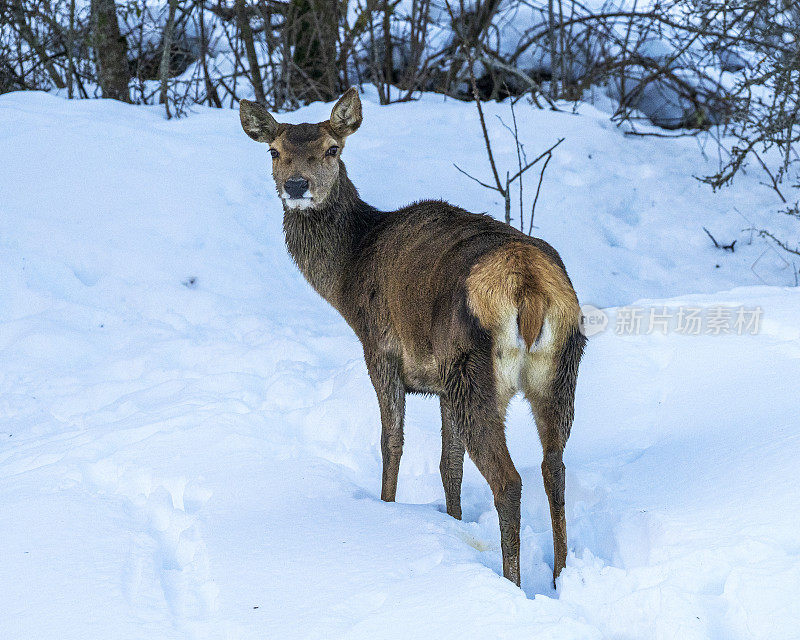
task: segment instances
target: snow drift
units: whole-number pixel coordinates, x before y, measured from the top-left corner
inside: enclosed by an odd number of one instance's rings
[[[267,151],[241,133],[236,112],[199,109],[185,120],[165,122],[158,110],[102,101],[69,102],[40,93],[0,95],[0,500],[0,605],[2,638],[627,638],[798,638],[800,479],[796,386],[800,363],[799,294],[781,257],[740,229],[769,209],[770,193],[751,176],[716,197],[690,177],[706,168],[692,140],[628,139],[591,108],[577,115],[517,108],[524,142],[531,151],[566,136],[548,169],[536,214],[536,232],[560,250],[583,302],[604,308],[612,323],[590,340],[579,381],[575,426],[566,452],[569,559],[555,592],[549,585],[553,552],[535,428],[523,404],[513,403],[508,422],[510,450],[523,478],[521,591],[500,576],[499,531],[488,486],[468,462],[463,491],[464,522],[445,516],[439,474],[439,408],[432,399],[410,399],[397,504],[380,502],[379,414],[356,339],[338,315],[311,291],[284,252],[279,202],[268,178]],[[453,162],[479,176],[488,171],[473,107],[428,95],[416,103],[379,107],[367,93],[364,124],[343,153],[351,176],[367,201],[387,209],[421,197],[442,197],[474,211],[500,211],[492,195],[456,172]],[[620,336],[614,323],[622,306],[762,308],[757,334],[689,335],[654,330]],[[516,151],[493,114],[507,116],[505,105],[487,105],[500,163],[513,166]],[[331,105],[316,104],[284,117],[294,122],[324,119]],[[734,255],[713,249],[701,226],[727,239],[739,238]]]

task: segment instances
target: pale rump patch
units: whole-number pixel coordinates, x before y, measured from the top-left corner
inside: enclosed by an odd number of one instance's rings
[[[515,315],[509,315],[506,321],[493,334],[494,342],[493,365],[500,413],[504,414],[510,399],[519,391],[532,392],[538,395],[545,393],[553,374],[558,353],[554,348],[555,343],[549,320],[545,319],[539,340],[528,350],[520,335]]]
[[[542,332],[546,319],[550,321],[554,343],[560,346],[569,333],[578,326],[580,311],[576,295],[562,269],[534,246],[523,242],[512,242],[482,257],[472,268],[466,282],[470,309],[476,316],[483,326],[494,333],[512,315],[516,316],[519,332],[528,350],[536,343]]]
[[[561,348],[569,334],[577,328],[580,316],[577,298],[562,269],[537,248],[527,243],[513,242],[484,256],[472,267],[466,282],[469,306],[483,327],[491,331],[494,343],[493,357],[499,407],[502,413],[510,399],[518,390],[541,392],[549,385]]]

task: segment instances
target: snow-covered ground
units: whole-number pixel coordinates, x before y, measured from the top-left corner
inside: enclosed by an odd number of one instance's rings
[[[583,302],[606,308],[610,327],[590,340],[579,381],[575,426],[566,452],[569,558],[556,592],[550,586],[552,543],[535,429],[523,403],[511,404],[508,421],[509,445],[524,482],[522,514],[522,591],[501,577],[498,525],[489,488],[469,461],[465,470],[463,522],[445,516],[439,477],[439,409],[434,399],[410,399],[397,504],[381,503],[378,410],[356,340],[340,317],[310,290],[284,251],[279,203],[268,174],[267,150],[242,134],[235,111],[198,110],[186,119],[166,122],[158,110],[104,101],[67,101],[43,93],[0,95],[0,637],[4,639],[334,638],[787,639],[800,637],[800,431],[796,396],[800,359],[800,296],[791,271],[779,253],[741,229],[762,223],[773,198],[753,174],[717,196],[690,176],[709,170],[695,141],[627,138],[599,112],[556,113],[518,107],[522,138],[530,155],[565,137],[548,168],[536,213],[536,232],[560,250]],[[388,209],[422,197],[442,197],[472,210],[501,213],[501,204],[451,165],[489,177],[473,107],[427,95],[420,102],[380,107],[366,94],[364,124],[343,153],[350,174],[366,201]],[[727,308],[762,309],[758,335],[688,335],[646,331],[649,308]],[[493,115],[509,116],[507,105],[486,105],[502,167],[516,163],[512,141]],[[617,327],[627,304],[646,314],[641,335],[619,335]],[[325,119],[331,105],[316,104],[284,117],[293,122]],[[714,249],[701,226],[726,243],[738,238],[735,254]]]

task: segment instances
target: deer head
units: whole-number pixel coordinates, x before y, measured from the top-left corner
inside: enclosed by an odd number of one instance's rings
[[[329,120],[314,124],[305,123],[296,125],[277,122],[264,106],[245,99],[240,101],[240,118],[243,129],[254,140],[268,144],[272,160],[272,172],[277,191],[285,207],[293,209],[317,209],[325,203],[338,179],[342,164],[340,157],[347,137],[358,129],[362,121],[361,103],[356,88],[350,87],[334,106]]]

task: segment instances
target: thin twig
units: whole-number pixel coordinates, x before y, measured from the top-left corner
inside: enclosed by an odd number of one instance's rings
[[[532,206],[531,211],[531,215],[529,225],[528,235],[531,235],[533,229],[533,225],[536,205],[538,201],[539,196],[544,174],[547,167],[552,157],[552,152],[549,152],[547,157],[542,167],[540,174],[536,192],[534,200]]]
[[[757,231],[761,237],[768,237],[780,247],[784,250],[790,253],[800,256],[800,247],[796,248],[791,248],[784,242],[768,231],[763,229],[758,229]]]
[[[478,92],[473,67],[474,59],[470,53],[468,60],[469,75],[472,93],[478,112],[485,144],[493,175],[497,185],[497,189],[500,193],[505,194],[496,166],[491,146],[491,144]]]
[[[702,227],[705,232],[713,242],[716,248],[725,250],[729,251],[733,253],[735,249],[736,240],[733,240],[730,244],[726,245],[717,242],[713,235],[709,231],[706,227]]]
[[[459,167],[457,164],[453,163],[453,166],[460,172],[482,186],[489,189],[503,193],[502,189],[485,183],[476,178]]]
[[[529,169],[549,154],[566,139],[562,137],[554,144],[548,149],[543,152],[533,160],[525,165],[523,168],[511,177],[509,182],[512,182]]]

